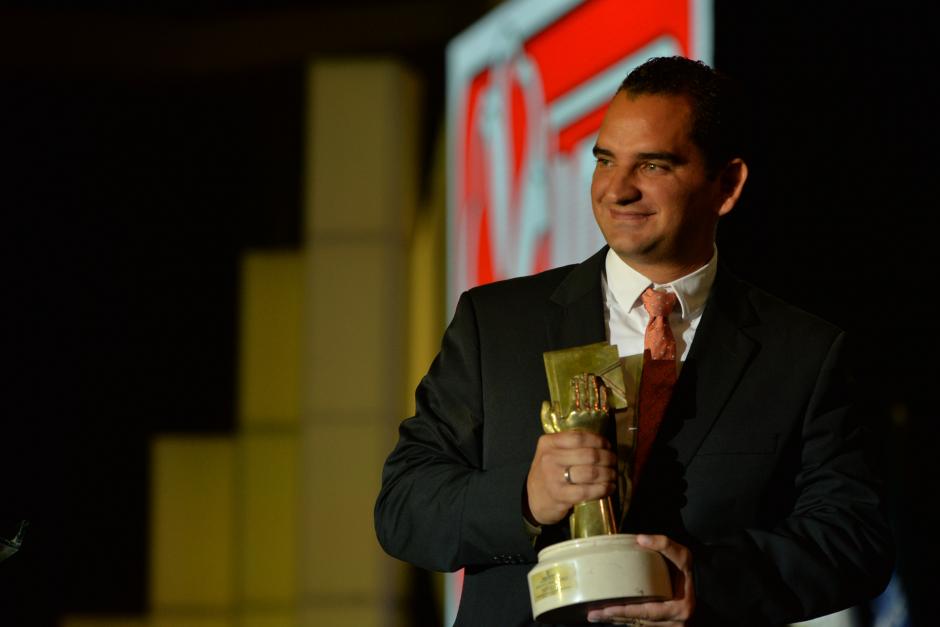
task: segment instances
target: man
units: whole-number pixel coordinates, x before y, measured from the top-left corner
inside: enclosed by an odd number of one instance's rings
[[[378,537],[388,553],[434,571],[467,568],[457,625],[533,625],[526,581],[538,549],[566,538],[565,519],[574,504],[614,492],[617,461],[610,441],[581,431],[541,435],[538,407],[549,395],[542,363],[542,352],[608,340],[624,355],[643,353],[650,316],[643,304],[649,294],[675,303],[666,316],[679,376],[633,497],[623,532],[639,533],[639,543],[660,552],[673,567],[674,599],[663,602],[610,607],[590,612],[589,621],[655,624],[777,625],[835,611],[882,589],[890,569],[890,542],[873,477],[863,459],[860,428],[846,401],[841,331],[740,281],[718,266],[714,238],[718,219],[733,209],[747,180],[731,92],[723,79],[703,64],[680,58],[654,58],[630,73],[611,102],[599,131],[591,192],[594,215],[609,246],[582,264],[473,289],[461,297],[439,354],[416,393],[417,415],[401,424],[399,443],[387,461],[375,513]]]

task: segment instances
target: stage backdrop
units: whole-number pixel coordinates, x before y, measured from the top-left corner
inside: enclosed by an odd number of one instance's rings
[[[515,0],[506,2],[454,39],[447,48],[448,232],[448,318],[460,293],[472,286],[580,261],[596,251],[603,242],[590,208],[589,187],[594,161],[591,151],[607,103],[631,68],[654,56],[681,55],[712,63],[713,24],[711,0]],[[449,579],[446,624],[452,624],[461,581],[460,574]]]

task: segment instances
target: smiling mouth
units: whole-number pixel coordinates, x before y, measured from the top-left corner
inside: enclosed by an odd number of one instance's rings
[[[608,211],[614,219],[632,221],[639,221],[654,215],[654,212],[636,211],[627,211],[612,209]]]

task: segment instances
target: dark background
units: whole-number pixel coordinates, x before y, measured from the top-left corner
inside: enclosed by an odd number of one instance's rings
[[[0,206],[2,247],[3,417],[0,426],[0,537],[12,536],[21,517],[32,521],[23,550],[0,568],[0,625],[53,625],[63,612],[140,613],[146,611],[149,437],[158,431],[229,433],[234,425],[239,255],[248,248],[299,246],[304,63],[317,55],[390,54],[406,60],[425,81],[425,162],[443,118],[443,44],[489,9],[490,2],[264,2],[260,0],[135,2],[81,0],[77,2],[25,2],[0,5]],[[938,583],[934,459],[940,432],[932,403],[937,335],[933,322],[937,240],[931,215],[937,211],[935,58],[936,24],[927,4],[716,2],[716,66],[746,83],[753,104],[751,174],[743,201],[720,228],[721,257],[740,275],[850,331],[861,400],[872,419],[898,537],[900,570],[918,626],[931,624],[926,605]],[[248,25],[204,44],[191,35],[235,21]]]

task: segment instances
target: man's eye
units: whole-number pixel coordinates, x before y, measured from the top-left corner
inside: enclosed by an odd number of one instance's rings
[[[648,173],[663,173],[669,170],[665,164],[652,162],[646,162],[641,165],[641,170]]]
[[[607,166],[611,164],[611,163],[610,159],[603,157],[596,157],[596,161],[597,165],[602,166]]]

